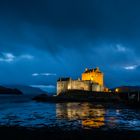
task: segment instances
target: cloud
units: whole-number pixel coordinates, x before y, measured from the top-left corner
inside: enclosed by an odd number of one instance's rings
[[[84,1],[76,0],[48,0],[46,1],[42,0],[38,1],[28,0],[16,1],[6,0],[6,2],[0,2],[0,9],[3,17],[4,25],[3,24],[2,29],[4,27],[2,34],[10,40],[10,45],[8,44],[9,48],[13,47],[12,41],[21,44],[25,43],[30,44],[39,49],[44,49],[48,52],[56,53],[61,49],[65,47],[69,48],[76,48],[77,50],[81,48],[85,51],[88,45],[82,45],[86,42],[87,43],[90,41],[95,42],[99,42],[109,40],[110,42],[114,42],[118,40],[123,42],[128,41],[133,44],[134,42],[139,45],[134,46],[135,48],[140,45],[136,42],[139,40],[139,34],[140,30],[139,25],[140,22],[139,17],[140,8],[139,7],[140,2],[136,1],[137,0],[131,1],[125,0],[121,1],[107,0],[107,3],[103,0],[88,0]],[[5,22],[8,23],[12,17],[12,21],[9,27],[9,24],[5,24]],[[125,50],[119,47],[120,52]],[[125,12],[123,11],[125,6]],[[9,31],[5,31],[6,28]],[[94,48],[96,45],[94,43]],[[62,48],[59,46],[64,46]]]
[[[30,60],[34,58],[35,57],[29,54],[24,54],[19,57],[20,58],[22,59],[26,59]]]
[[[39,76],[39,74],[37,73],[33,73],[32,76]]]
[[[26,54],[19,55],[17,56],[12,53],[8,53],[10,52],[6,53],[8,52],[4,53],[6,52],[2,52],[0,56],[0,62],[8,62],[8,63],[17,61],[22,60],[26,59],[24,60],[30,60],[34,58],[32,55]]]
[[[11,53],[1,53],[0,61],[3,62],[11,62],[15,60],[17,58]]]
[[[117,44],[116,47],[117,51],[120,52],[126,52],[127,49],[125,49],[127,48],[119,44]]]
[[[56,69],[58,75],[60,74],[73,76],[77,77],[84,68],[98,66],[102,68],[106,75],[107,71],[110,74],[105,81],[109,81],[109,77],[111,79],[110,85],[114,83],[118,83],[122,81],[126,81],[126,78],[120,80],[120,74],[128,78],[127,71],[136,69],[135,64],[139,64],[140,56],[140,38],[140,20],[139,15],[140,11],[139,4],[140,6],[140,1],[136,0],[106,0],[64,0],[42,0],[38,1],[32,0],[13,0],[15,1],[8,0],[0,1],[0,14],[1,20],[0,25],[0,44],[2,52],[12,52],[12,56],[8,56],[0,55],[0,62],[13,62],[17,61],[22,63],[11,68],[10,71],[11,73],[13,68],[14,81],[17,75],[17,71],[20,67],[22,75],[22,80],[31,78],[33,85],[36,79],[36,84],[44,84],[40,79],[33,77],[38,76],[49,76],[50,74],[45,74],[35,73],[31,76],[31,72],[52,71]],[[32,62],[34,56],[38,56],[37,61],[33,61],[33,63],[28,63],[28,60]],[[118,79],[119,82],[113,82],[112,79]],[[1,65],[3,71],[8,70]],[[138,77],[136,72],[134,76]],[[51,79],[47,78],[50,83]],[[6,67],[10,68],[10,64]],[[123,70],[123,74],[119,71]],[[7,77],[7,72],[4,76]],[[28,78],[23,75],[28,75]],[[25,63],[21,60],[27,61]],[[109,46],[113,43],[112,47]],[[116,69],[115,73],[112,72]],[[1,70],[1,76],[3,73]],[[133,81],[132,77],[130,81]]]
[[[134,70],[138,67],[140,66],[138,65],[131,65],[129,66],[125,66],[124,69],[129,70]]]
[[[31,75],[35,77],[38,76],[56,76],[56,74],[54,73],[34,73]]]

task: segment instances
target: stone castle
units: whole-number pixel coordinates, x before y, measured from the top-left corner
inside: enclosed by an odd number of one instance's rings
[[[70,78],[59,78],[57,82],[57,95],[59,95],[61,93],[67,92],[69,90],[78,90],[91,91],[102,92],[106,90],[106,88],[104,86],[104,74],[100,71],[98,67],[94,69],[88,69],[86,68],[84,72],[82,74],[82,79],[74,80],[73,80]]]

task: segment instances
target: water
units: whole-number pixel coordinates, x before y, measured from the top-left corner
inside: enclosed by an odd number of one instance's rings
[[[112,129],[119,130],[140,130],[140,110],[131,109],[123,105],[104,103],[105,104],[95,103],[56,103],[39,103],[31,100],[31,96],[14,96],[9,96],[1,95],[0,98],[0,125],[17,125],[29,127],[42,127],[47,126],[51,127],[58,126],[67,129],[77,129],[81,128],[86,129],[91,129],[112,130]]]

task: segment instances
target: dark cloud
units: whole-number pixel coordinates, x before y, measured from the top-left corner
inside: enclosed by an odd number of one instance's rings
[[[17,78],[16,82],[28,83],[33,84],[34,80],[30,75],[35,72],[39,73],[50,72],[57,73],[57,75],[69,75],[75,77],[79,76],[85,67],[89,67],[100,66],[105,73],[107,78],[106,83],[109,86],[113,86],[116,84],[123,84],[126,79],[130,83],[140,83],[137,79],[137,75],[140,75],[137,69],[133,70],[127,70],[124,68],[135,65],[139,65],[140,61],[139,48],[140,44],[139,40],[140,32],[140,2],[137,0],[66,0],[4,0],[0,2],[0,44],[1,48],[0,53],[10,53],[16,56],[21,56],[24,54],[29,54],[35,58],[32,62],[24,61],[8,64],[0,64],[1,70],[0,76],[5,78],[5,83],[8,79],[7,73],[12,73],[10,74],[21,78]],[[34,84],[46,82],[46,79],[37,79]],[[27,77],[22,79],[23,75],[28,75]],[[16,72],[18,68],[21,72]],[[12,67],[11,71],[9,72],[10,67]],[[26,67],[25,71],[21,70]],[[118,78],[121,74],[123,77]],[[14,79],[12,75],[10,79]]]
[[[69,46],[83,47],[81,45],[77,45],[78,41],[86,43],[90,40],[95,42],[98,40],[113,42],[117,42],[122,41],[120,42],[127,43],[129,39],[129,42],[133,45],[138,46],[136,42],[139,38],[139,30],[140,21],[139,16],[140,10],[139,6],[140,2],[136,0],[122,0],[124,1],[118,0],[119,1],[113,0],[85,0],[87,1],[81,0],[67,0],[69,1],[61,0],[39,0],[41,1],[35,0],[22,0],[20,1],[16,0],[14,1],[6,0],[1,2],[1,19],[7,21],[11,28],[10,29],[12,33],[15,32],[13,36],[18,40],[23,40],[23,42],[27,41],[23,35],[22,28],[26,29],[26,24],[23,28],[25,22],[31,26],[34,26],[33,33],[37,31],[35,29],[43,31],[36,36],[42,40],[42,44],[45,44],[46,48],[51,50],[52,52],[54,47],[54,50],[59,50],[59,45],[57,44],[64,45],[68,47],[68,43],[73,43]],[[51,36],[46,27],[46,26],[52,29]],[[40,45],[39,47],[44,45]]]

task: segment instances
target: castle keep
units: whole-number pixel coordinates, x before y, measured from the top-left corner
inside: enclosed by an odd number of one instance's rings
[[[57,95],[60,95],[58,94],[63,93],[69,90],[79,90],[92,91],[101,92],[105,91],[104,84],[104,76],[102,72],[100,71],[98,67],[94,69],[88,69],[86,68],[84,72],[82,74],[82,79],[80,80],[81,79],[75,80],[70,79],[72,78],[59,78],[57,82]]]
[[[103,86],[104,85],[103,80],[103,74],[99,69],[98,67],[94,69],[88,69],[86,68],[84,73],[82,73],[82,80],[85,81],[93,81],[91,82],[96,83],[100,85],[101,86]]]

